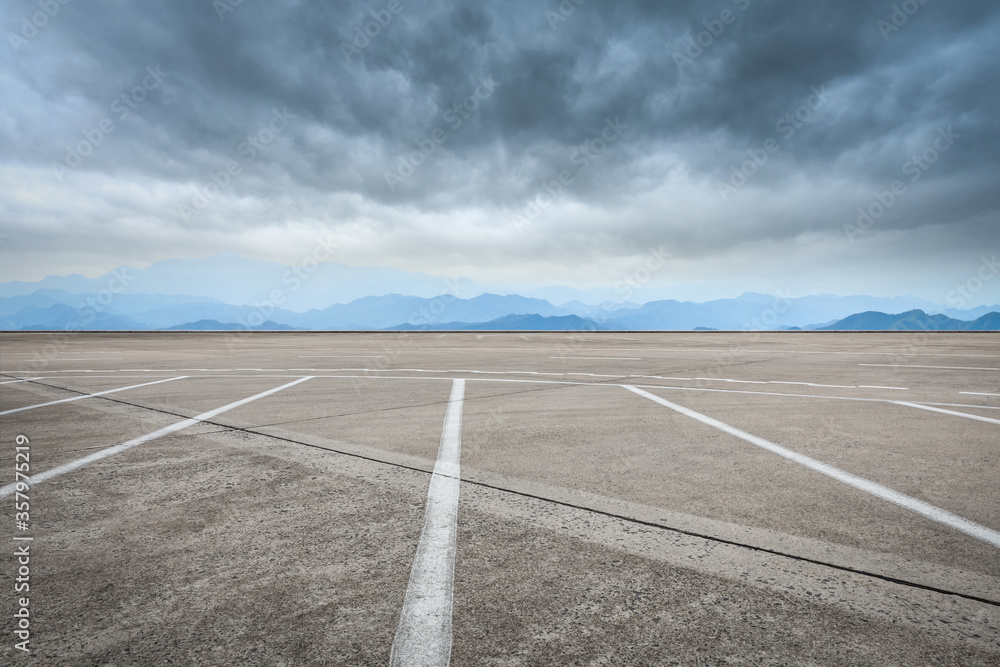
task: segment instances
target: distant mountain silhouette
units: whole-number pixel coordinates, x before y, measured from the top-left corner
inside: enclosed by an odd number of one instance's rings
[[[230,304],[249,305],[270,299],[278,291],[282,302],[277,305],[294,310],[326,307],[333,303],[345,303],[365,296],[401,293],[430,297],[454,290],[467,299],[486,291],[466,278],[453,281],[430,275],[372,266],[352,266],[330,262],[316,262],[315,257],[329,257],[329,251],[319,245],[293,266],[268,261],[248,259],[229,251],[203,258],[167,259],[141,269],[123,266],[94,279],[75,274],[64,276],[50,276],[35,282],[12,281],[0,284],[0,298],[30,294],[42,289],[60,290],[75,294],[92,294],[113,289],[117,295],[149,294],[170,295],[195,295],[198,299],[208,297]]]
[[[436,330],[501,331],[505,330],[524,331],[586,331],[605,330],[605,328],[590,320],[573,315],[547,317],[534,314],[527,315],[509,315],[486,322],[481,323],[451,322],[440,324],[416,326],[411,324],[402,324],[385,329],[403,331]]]
[[[995,331],[1000,330],[1000,313],[990,313],[971,322],[955,319],[942,314],[930,315],[921,310],[912,310],[904,313],[894,314],[871,311],[852,315],[831,325],[817,329],[824,331],[960,331],[964,330]]]
[[[52,330],[142,330],[150,328],[126,316],[97,312],[92,309],[81,309],[58,303],[44,308],[29,306],[19,311],[16,315],[3,318],[4,328],[14,328],[27,331]]]
[[[487,322],[508,315],[526,315],[531,314],[547,316],[567,314],[547,301],[514,295],[503,296],[492,294],[483,294],[470,299],[460,299],[447,295],[430,298],[415,297],[392,294],[380,297],[366,297],[347,304],[337,304],[321,310],[314,310],[283,320],[298,327],[313,329],[385,329],[405,324],[411,325],[416,328],[450,321],[469,323]]]
[[[971,322],[966,328],[966,330],[974,331],[1000,331],[1000,312],[991,312]]]
[[[734,299],[723,299],[700,303],[667,300],[650,302],[633,309],[616,309],[607,313],[606,326],[612,329],[633,330],[693,330],[698,327],[726,330],[745,330],[778,329],[790,327],[814,328],[817,323],[834,322],[858,312],[879,309],[887,310],[920,308],[933,309],[934,304],[912,297],[882,298],[866,296],[847,296],[821,295],[779,299],[770,295],[748,292]]]
[[[268,331],[281,331],[294,330],[292,326],[277,323],[272,321],[266,321],[259,325],[251,327],[233,323],[223,323],[213,320],[200,320],[196,322],[183,324],[171,327],[168,330],[203,331],[220,331],[243,330]]]
[[[227,329],[250,328],[265,321],[290,329],[327,330],[366,330],[470,327],[474,325],[496,326],[493,321],[510,316],[535,316],[544,319],[499,325],[506,328],[575,329],[593,325],[612,330],[788,330],[792,329],[907,330],[997,330],[996,306],[986,313],[983,306],[964,311],[914,307],[920,300],[913,297],[887,298],[824,295],[786,298],[754,293],[701,303],[671,300],[634,304],[566,302],[559,307],[546,300],[514,294],[503,295],[484,293],[465,299],[448,294],[413,296],[397,293],[371,296],[296,312],[280,294],[240,305],[202,295],[98,291],[77,293],[61,289],[39,289],[0,298],[0,330],[149,330],[191,328],[203,321],[213,321]],[[0,283],[0,294],[23,289],[25,283]],[[202,278],[208,279],[213,262],[198,260]],[[215,257],[224,267],[230,262],[242,267],[241,257]],[[546,318],[579,317],[556,326]],[[219,280],[241,281],[240,271]],[[170,265],[156,269],[168,277],[173,275]],[[560,296],[571,293],[566,287],[554,291]],[[149,283],[162,287],[162,281]]]

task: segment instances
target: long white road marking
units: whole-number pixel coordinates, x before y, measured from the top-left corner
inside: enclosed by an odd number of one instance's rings
[[[883,386],[872,386],[860,385],[859,388],[877,389],[884,390],[893,390],[908,391],[908,388],[895,387]]]
[[[453,373],[502,375],[572,376],[618,378],[622,379],[647,378],[693,382],[694,378],[681,378],[628,374],[561,373],[526,371],[436,370],[414,369],[336,369],[294,368],[290,369],[255,369],[269,374],[263,375],[200,375],[191,377],[208,378],[253,378],[270,377],[278,379],[289,377],[299,377],[302,372],[317,373],[360,371],[368,373],[403,372],[438,373]],[[642,388],[697,392],[726,393],[780,397],[876,403],[896,403],[894,399],[754,391],[729,389],[715,389],[703,387],[686,387],[667,385],[634,385]],[[453,377],[431,376],[418,377],[404,376],[348,375],[313,375],[318,378],[376,380],[453,381]],[[467,378],[483,382],[620,387],[625,385],[597,382],[550,381],[489,378]],[[1000,406],[963,404],[944,402],[922,401],[922,405],[990,410],[1000,410]],[[170,369],[166,371],[160,370],[151,372],[160,373],[199,370],[208,373],[232,371],[236,369]],[[128,378],[143,376],[108,375],[74,376],[57,376],[66,379],[87,377]],[[900,387],[866,387],[870,388],[908,390]],[[92,372],[88,371],[64,371],[68,373]],[[103,373],[112,373],[117,371],[93,371]]]
[[[794,385],[799,385],[823,388],[843,388],[850,389],[859,388],[856,386],[836,385],[820,384],[805,382],[774,381],[770,381],[768,383]],[[870,389],[874,387],[866,387]]]
[[[985,396],[994,397],[1000,397],[1000,394],[992,393],[968,392],[959,392],[960,394],[967,395]]]
[[[13,384],[23,382],[42,380],[47,378],[39,377],[34,377],[32,378],[26,378],[14,380],[11,380],[0,382],[0,385]]]
[[[717,381],[731,383],[737,383],[760,384],[767,384],[768,382],[763,381],[741,380],[732,379],[710,378],[698,377],[700,378],[693,378],[698,381]]]
[[[276,393],[313,378],[304,377],[281,386],[184,420],[165,427],[153,432],[128,441],[96,452],[87,456],[31,476],[30,483],[35,484],[46,480],[75,470],[90,463],[125,451],[129,449],[181,430],[210,419],[223,413]],[[16,490],[16,482],[0,488],[0,498],[10,495]]]
[[[628,390],[696,420],[832,478],[930,519],[1000,548],[1000,532],[985,527],[924,502],[780,446],[762,438],[750,434],[717,420],[666,400],[653,394],[629,385],[622,385]]]
[[[983,371],[1000,371],[1000,368],[978,367],[961,367],[939,366],[914,365],[892,364],[873,364],[859,363],[858,366],[875,367],[904,368],[927,369],[960,370]]]
[[[464,379],[454,379],[444,425],[437,461],[430,483],[424,524],[413,565],[401,615],[391,652],[391,666],[445,666],[449,664],[452,645],[452,616],[454,569],[460,477],[461,433],[465,383]]]
[[[643,360],[639,357],[594,357],[572,356],[566,355],[564,356],[550,356],[549,359],[576,360]]]
[[[93,361],[98,360],[102,361],[107,360],[119,360],[123,357],[103,357],[95,358],[56,358],[49,360],[54,362],[67,361]]]
[[[896,401],[895,404],[950,415],[1000,425],[1000,420],[967,413],[952,411],[920,404],[900,401]]]
[[[270,369],[256,368],[245,369],[239,368],[181,368],[179,369],[158,369],[158,372],[236,372],[240,371],[281,372],[351,372],[392,373],[402,372],[513,375],[565,376],[574,375],[592,377],[623,378],[627,379],[638,378],[691,382],[702,381],[733,383],[798,385],[822,388],[865,389],[878,389],[908,391],[908,388],[889,386],[862,386],[821,384],[809,382],[777,381],[762,381],[709,377],[680,377],[638,374],[610,374],[517,370],[439,369],[404,368],[301,368]],[[549,359],[564,359],[640,360],[636,357],[578,357],[556,356]],[[119,371],[109,370],[94,371],[78,370],[62,370],[50,371],[56,373],[72,373],[91,372],[102,373],[129,372],[128,368]],[[21,370],[7,372],[26,374],[38,371]]]
[[[39,404],[31,405],[0,412],[0,416],[64,403],[72,402],[89,398],[102,396],[128,390],[184,379],[189,376],[181,376],[114,389],[90,394],[86,394]]]

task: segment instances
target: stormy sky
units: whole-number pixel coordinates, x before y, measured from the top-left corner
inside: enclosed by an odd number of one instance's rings
[[[76,272],[93,277],[121,264],[144,266],[164,258],[206,256],[223,251],[293,264],[312,254],[320,239],[335,239],[334,261],[394,267],[515,288],[544,286],[607,287],[648,263],[651,247],[670,256],[647,285],[651,293],[686,298],[727,297],[743,292],[913,294],[942,303],[955,286],[981,275],[1000,245],[1000,8],[993,0],[858,1],[724,0],[717,2],[550,0],[267,2],[260,0],[175,0],[155,3],[114,0],[0,0],[5,35],[0,58],[0,281]],[[971,304],[1000,302],[1000,274],[981,280]]]

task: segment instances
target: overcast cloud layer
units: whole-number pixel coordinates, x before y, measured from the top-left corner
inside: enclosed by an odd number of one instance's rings
[[[33,280],[52,273],[100,274],[115,266],[233,251],[255,258],[301,263],[328,234],[336,240],[335,261],[386,266],[509,286],[608,286],[645,263],[649,247],[662,248],[673,257],[653,278],[650,289],[684,298],[730,297],[745,290],[919,295],[940,302],[1000,250],[1000,7],[991,0],[905,2],[741,0],[697,2],[531,0],[286,2],[186,0],[156,3],[103,0],[1,0],[5,42],[0,47],[0,280]],[[1000,275],[985,282],[969,305],[1000,302]],[[858,224],[860,206],[872,216]]]

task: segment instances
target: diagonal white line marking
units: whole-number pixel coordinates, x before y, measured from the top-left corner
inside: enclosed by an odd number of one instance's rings
[[[276,388],[255,395],[165,427],[153,432],[114,446],[99,451],[84,457],[56,467],[30,477],[30,484],[33,485],[51,478],[70,472],[90,463],[127,450],[134,447],[184,429],[228,411],[273,394],[313,378],[304,377]],[[13,493],[16,488],[16,483],[0,488],[0,497],[4,497]]]
[[[921,365],[887,364],[875,364],[859,363],[858,366],[875,367],[904,368],[927,369],[958,370],[989,371],[1000,371],[1000,368],[984,367],[959,367],[939,366]]]
[[[31,378],[24,378],[15,380],[11,380],[0,382],[0,385],[14,384],[15,383],[26,382],[40,380],[47,378],[41,377],[33,377]]]
[[[72,402],[88,398],[96,397],[152,385],[183,379],[189,376],[180,376],[166,379],[109,390],[62,399],[54,401],[12,409],[0,412],[0,416],[64,403]]]
[[[960,417],[995,424],[1000,424],[1000,420],[967,413],[948,410],[915,403],[896,401],[897,405],[905,406]]]
[[[636,357],[589,357],[567,356],[550,356],[549,359],[581,360],[642,360],[642,358]]]
[[[839,481],[900,506],[906,509],[988,543],[996,547],[1000,547],[1000,533],[970,521],[924,502],[780,446],[697,412],[673,403],[653,394],[629,385],[621,385],[637,394],[694,419]]]
[[[390,664],[397,667],[443,667],[449,664],[452,645],[452,620],[454,565],[456,546],[457,517],[460,486],[461,431],[465,380],[455,379],[444,424],[436,466],[430,483],[425,520],[412,569],[399,624],[391,651]]]

